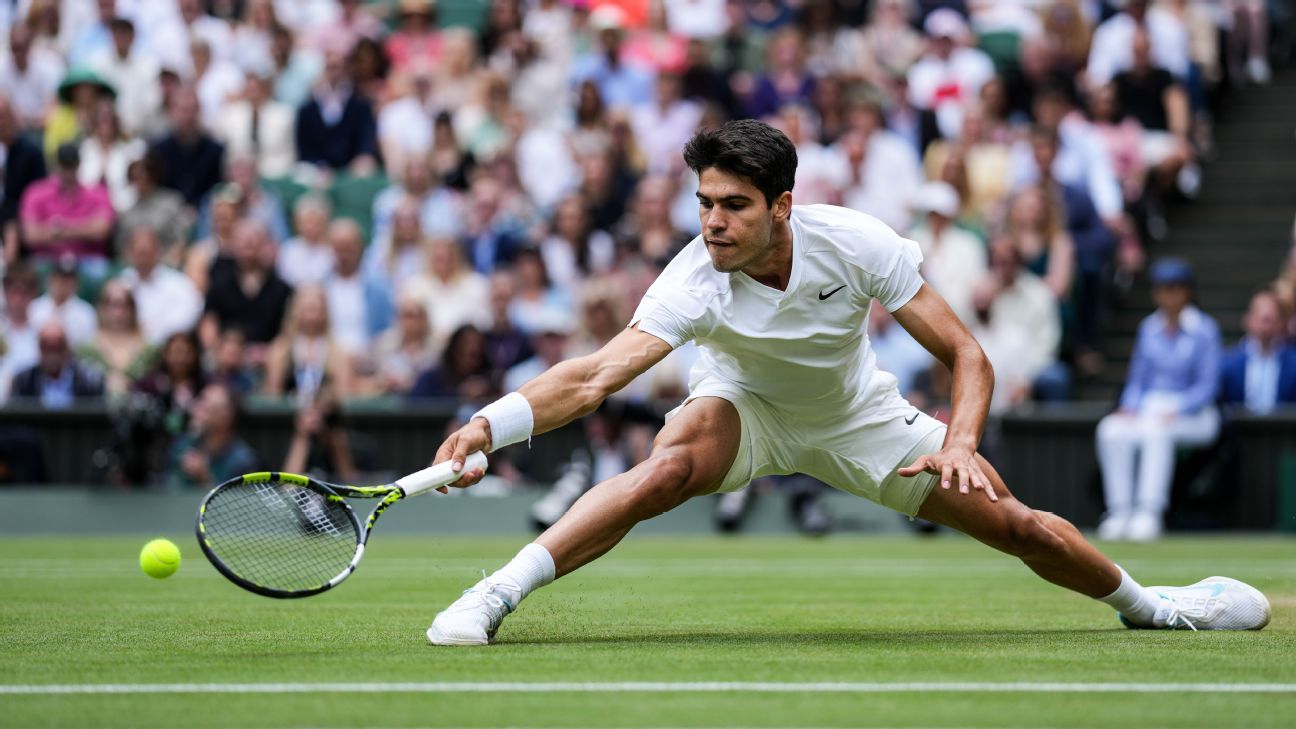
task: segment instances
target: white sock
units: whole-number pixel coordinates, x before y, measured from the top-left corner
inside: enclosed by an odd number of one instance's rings
[[[1098,599],[1109,605],[1135,624],[1143,626],[1153,626],[1154,617],[1162,599],[1153,591],[1140,585],[1122,568],[1118,565],[1121,575],[1121,581],[1115,592]]]
[[[526,546],[506,565],[491,575],[490,582],[504,592],[511,605],[515,608],[521,600],[534,590],[550,583],[555,579],[555,563],[547,549],[535,542]]]

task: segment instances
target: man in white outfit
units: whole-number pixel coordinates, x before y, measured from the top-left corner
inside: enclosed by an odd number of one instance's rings
[[[1219,576],[1184,588],[1145,588],[1087,543],[1070,523],[1052,514],[1032,510],[1014,498],[990,464],[976,453],[993,387],[993,371],[977,343],[946,304],[919,276],[919,247],[867,215],[830,205],[792,206],[797,154],[788,138],[764,123],[743,119],[697,133],[684,149],[684,160],[699,176],[698,197],[702,234],[675,257],[644,297],[627,328],[596,353],[561,363],[480,411],[445,440],[434,459],[460,471],[468,454],[520,442],[584,415],[686,341],[695,340],[701,355],[691,374],[688,399],[670,414],[647,460],[587,491],[564,516],[504,567],[482,580],[436,617],[426,636],[435,645],[484,645],[528,593],[608,552],[636,525],[699,495],[738,489],[760,475],[802,473],[918,518],[950,526],[1019,558],[1043,578],[1109,604],[1132,626],[1154,628],[1258,629],[1269,621],[1269,604],[1256,589]],[[953,373],[953,405],[949,428],[916,410],[899,395],[894,376],[877,369],[866,335],[869,306],[875,300]],[[485,474],[472,468],[455,485],[470,486]]]

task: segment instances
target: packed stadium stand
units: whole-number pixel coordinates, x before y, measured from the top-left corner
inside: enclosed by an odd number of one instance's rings
[[[19,0],[0,3],[0,147],[4,306],[0,321],[0,483],[95,483],[120,488],[200,488],[258,467],[324,473],[341,480],[420,468],[447,427],[563,359],[595,350],[617,333],[656,274],[699,232],[695,180],[679,151],[696,129],[734,118],[762,118],[785,132],[799,149],[795,202],[840,204],[874,215],[923,247],[925,277],[979,338],[998,373],[992,413],[1002,425],[987,441],[1019,488],[1052,489],[1035,502],[1091,526],[1102,511],[1093,428],[1122,396],[1139,327],[1155,308],[1148,271],[1163,258],[1187,263],[1196,304],[1219,324],[1224,350],[1253,332],[1242,323],[1257,290],[1273,289],[1281,360],[1296,329],[1296,252],[1292,251],[1296,180],[1296,9],[1289,0],[290,0]],[[693,346],[681,348],[585,421],[499,455],[492,487],[505,491],[559,480],[572,494],[645,458],[663,414],[685,396]],[[869,330],[881,366],[896,373],[908,398],[937,417],[949,417],[949,376],[883,311],[875,311]],[[1265,437],[1292,429],[1251,420],[1296,397],[1281,388],[1262,396],[1246,391],[1226,414]],[[1227,518],[1181,524],[1247,526],[1276,498],[1270,489]],[[1281,452],[1270,442],[1265,476],[1274,481]]]

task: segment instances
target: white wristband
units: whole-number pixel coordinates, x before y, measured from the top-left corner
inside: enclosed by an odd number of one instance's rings
[[[530,439],[534,426],[533,411],[528,401],[520,393],[512,392],[478,411],[471,417],[484,419],[490,424],[491,440],[490,450],[494,451],[508,445]]]

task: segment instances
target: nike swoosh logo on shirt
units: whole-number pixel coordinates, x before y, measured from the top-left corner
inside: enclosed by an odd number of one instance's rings
[[[832,296],[839,291],[846,287],[843,285],[827,293],[820,292],[818,295],[819,300],[823,301]]]
[[[916,420],[919,414],[920,413],[916,412],[910,417],[905,419],[904,422],[908,425],[912,425]]]

